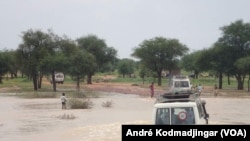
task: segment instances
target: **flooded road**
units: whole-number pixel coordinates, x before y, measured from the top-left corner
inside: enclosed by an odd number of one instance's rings
[[[63,141],[117,141],[121,140],[121,124],[152,124],[152,110],[155,98],[141,97],[137,95],[125,94],[119,94],[115,93],[111,94],[104,93],[98,98],[92,98],[93,106],[91,109],[83,109],[71,110],[73,109],[62,110],[61,107],[60,99],[55,98],[47,99],[24,99],[13,96],[4,96],[0,94],[0,141],[8,141],[12,140],[19,141],[45,141],[43,140],[52,141],[58,140]],[[209,124],[250,124],[250,110],[247,108],[250,107],[250,98],[234,98],[212,97],[205,97],[203,98],[207,103],[206,105],[210,118]],[[102,102],[111,101],[113,102],[112,106],[108,108],[102,106]],[[71,119],[61,119],[65,114],[74,117]]]
[[[245,97],[239,98],[233,97],[229,98],[221,97],[213,97],[209,98],[204,98],[207,102],[206,107],[207,105],[207,111],[209,112],[210,116],[210,123],[213,124],[250,124],[250,108],[249,110],[250,102],[250,98]]]

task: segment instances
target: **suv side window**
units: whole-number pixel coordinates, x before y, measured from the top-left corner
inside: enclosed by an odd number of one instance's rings
[[[169,125],[170,123],[170,114],[169,116],[170,112],[169,114],[169,108],[160,108],[158,109],[157,110],[157,115],[155,116],[157,116],[156,120],[156,124],[158,125],[162,125],[166,124]]]

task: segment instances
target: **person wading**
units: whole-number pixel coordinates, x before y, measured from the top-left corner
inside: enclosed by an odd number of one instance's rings
[[[66,109],[66,105],[67,99],[64,92],[63,94],[62,92],[62,95],[60,99],[61,99],[62,107],[62,109]]]
[[[152,82],[150,86],[149,86],[151,94],[151,99],[154,95],[154,82]]]

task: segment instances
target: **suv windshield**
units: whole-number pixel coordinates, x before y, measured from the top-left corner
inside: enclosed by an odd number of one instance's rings
[[[156,122],[156,124],[161,125],[167,125],[171,124],[176,125],[188,125],[195,124],[194,113],[194,112],[192,107],[176,107],[172,108],[161,108],[157,109]]]
[[[176,80],[175,85],[176,88],[181,87],[187,87],[188,89],[189,85],[188,81],[177,81]]]

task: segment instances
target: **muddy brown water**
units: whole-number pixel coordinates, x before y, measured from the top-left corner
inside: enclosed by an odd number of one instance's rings
[[[24,99],[13,96],[8,96],[8,94],[0,94],[0,141],[8,141],[12,140],[19,141],[53,141],[57,140],[64,141],[117,141],[121,140],[121,124],[152,124],[152,110],[155,99],[147,97],[141,97],[137,95],[112,93],[102,93],[99,98],[92,98],[93,106],[91,109],[78,109],[74,110],[70,109],[62,110],[61,107],[60,99],[56,98],[44,99]],[[250,110],[247,108],[250,107],[250,98],[240,98],[232,97],[228,98],[224,97],[206,97],[202,98],[207,101],[207,110],[210,115],[209,124],[250,124]],[[110,108],[104,107],[103,108],[102,103],[108,101],[114,102]],[[65,114],[74,118],[71,119],[61,119]]]

